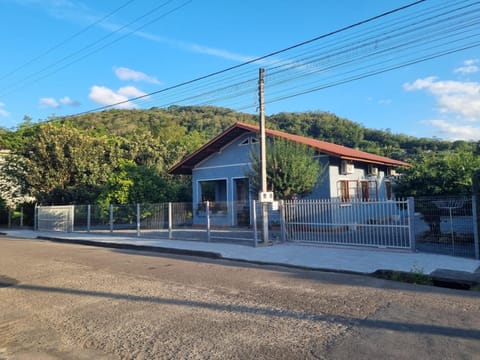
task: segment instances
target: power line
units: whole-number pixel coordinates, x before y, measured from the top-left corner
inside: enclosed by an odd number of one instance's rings
[[[1,76],[0,77],[0,81],[14,74],[49,54],[78,37],[92,28],[97,25],[103,22],[110,17],[121,10],[129,5],[136,0],[128,0],[119,7],[115,9],[111,12],[104,16],[77,32],[68,37],[62,41],[43,52],[16,68]]]
[[[0,96],[4,96],[24,87],[28,83],[35,83],[56,73],[102,50],[135,33],[149,25],[184,7],[194,0],[187,0],[178,6],[170,10],[139,26],[133,30],[128,31],[123,35],[99,47],[94,49],[80,57],[73,60],[59,67],[44,75],[37,77],[39,75],[72,58],[97,45],[118,33],[122,32],[127,29],[132,25],[160,10],[175,0],[167,0],[159,5],[131,21],[127,24],[120,27],[97,40],[62,58],[36,72],[29,75],[23,79],[23,83],[15,85],[9,92],[3,92]]]
[[[392,14],[397,13],[425,2],[426,0],[419,0],[369,18],[341,28],[336,30],[293,45],[288,47],[250,60],[212,73],[202,76],[162,89],[143,95],[97,108],[76,114],[70,116],[76,116],[92,112],[100,111],[125,104],[131,102],[139,100],[172,90],[223,74],[250,64],[262,62],[264,60],[283,53],[320,40],[369,23]]]

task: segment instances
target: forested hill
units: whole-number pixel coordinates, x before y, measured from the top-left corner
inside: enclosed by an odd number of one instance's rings
[[[33,122],[28,118],[14,130],[0,129],[0,149],[9,149],[13,155],[0,175],[7,178],[2,183],[18,183],[24,192],[35,196],[37,202],[45,204],[98,203],[150,203],[170,201],[191,201],[190,179],[169,176],[166,171],[187,155],[194,151],[237,121],[258,124],[257,115],[240,113],[218,107],[184,107],[174,106],[167,109],[131,110],[112,110],[62,118],[52,118],[47,121]],[[323,112],[306,112],[302,113],[280,113],[267,117],[267,127],[347,146],[409,162],[414,167],[405,170],[403,178],[408,182],[402,194],[419,194],[419,189],[429,194],[446,192],[453,193],[467,192],[470,188],[473,170],[480,166],[480,143],[451,142],[393,134],[387,130],[369,129],[357,123]]]
[[[70,117],[49,119],[48,123],[52,123],[80,131],[85,135],[91,137],[116,137],[128,142],[142,142],[130,146],[134,148],[142,147],[172,152],[175,154],[163,154],[167,167],[194,149],[220,133],[236,121],[258,124],[258,116],[216,107],[187,107],[173,106],[166,109],[152,108],[148,110],[111,110]],[[405,160],[421,152],[430,150],[437,151],[454,149],[465,142],[452,142],[435,139],[421,138],[392,133],[387,129],[369,129],[360,124],[326,112],[303,112],[301,113],[280,113],[266,117],[267,127],[334,143],[398,159]],[[0,148],[13,149],[21,143],[17,137],[24,139],[35,133],[35,129],[48,122],[35,123],[28,121],[19,126],[16,131],[8,131],[4,129],[0,131]]]
[[[218,134],[237,121],[258,124],[258,116],[233,111],[228,109],[215,107],[187,107],[173,106],[166,109],[152,108],[148,110],[111,110],[67,118],[60,118],[56,120],[74,128],[84,130],[93,135],[114,135],[131,139],[142,134],[148,134],[154,138],[167,136],[176,137],[194,133],[196,138],[195,144],[207,141]],[[461,144],[436,139],[420,138],[392,133],[387,129],[369,129],[360,124],[326,112],[303,112],[301,113],[281,113],[266,117],[267,127],[334,143],[398,159],[407,160],[411,156],[425,150],[446,150],[454,148]]]

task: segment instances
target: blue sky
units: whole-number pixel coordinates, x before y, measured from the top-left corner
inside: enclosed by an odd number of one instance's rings
[[[338,73],[318,71],[319,62],[299,67],[273,76],[276,66],[287,58],[297,64],[305,59],[302,52],[309,49],[334,54],[334,48],[341,38],[328,38],[207,79],[167,91],[171,87],[244,62],[339,29],[415,1],[343,0],[254,1],[188,0],[152,1],[0,0],[1,45],[0,68],[0,126],[13,129],[26,115],[37,121],[56,115],[72,115],[120,102],[118,108],[149,108],[155,106],[213,104],[255,114],[258,106],[255,90],[258,67],[266,67],[265,97],[267,114],[295,111],[327,111],[369,127],[420,137],[480,140],[480,46],[471,46],[467,49],[365,78],[301,95],[297,94],[342,79]],[[430,7],[457,2],[467,6],[471,23],[475,24],[478,8],[470,1],[428,0],[396,14],[385,17],[366,26],[388,25],[402,17],[411,18]],[[372,47],[350,48],[345,56],[356,56],[377,51]],[[338,35],[357,39],[366,27],[360,26]],[[394,64],[395,53],[389,57],[372,57],[366,65],[371,67],[374,61]],[[127,100],[153,92],[160,92],[132,103]],[[323,62],[342,62],[339,55],[333,55]],[[470,38],[480,43],[480,35],[470,34]],[[345,75],[354,70],[351,63],[345,70]],[[378,39],[385,30],[379,30],[375,33]],[[288,69],[284,62],[280,69]],[[199,97],[202,92],[211,94]]]

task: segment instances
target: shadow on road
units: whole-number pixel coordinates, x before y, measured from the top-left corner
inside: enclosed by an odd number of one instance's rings
[[[228,305],[188,300],[174,299],[126,294],[64,288],[25,284],[16,284],[11,287],[19,290],[23,290],[54,293],[122,300],[140,302],[147,302],[156,304],[203,308],[215,311],[224,311],[249,314],[261,316],[267,316],[319,322],[324,322],[352,326],[388,330],[402,332],[436,335],[466,339],[480,339],[480,330],[457,328],[445,326],[390,321],[382,320],[373,320],[324,314],[308,313],[248,306],[238,305]]]

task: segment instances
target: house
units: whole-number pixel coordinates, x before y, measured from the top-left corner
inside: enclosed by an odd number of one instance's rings
[[[248,176],[252,148],[259,151],[258,126],[238,122],[185,158],[168,171],[172,174],[183,174],[192,176],[194,224],[204,224],[206,220],[205,215],[205,202],[210,202],[215,224],[224,225],[249,225],[251,221],[250,203],[258,196],[251,191]],[[322,180],[308,197],[313,198],[338,198],[345,202],[355,199],[366,201],[381,199],[390,199],[392,195],[392,180],[396,168],[410,166],[404,162],[323,141],[317,140],[280,131],[266,129],[266,137],[277,137],[314,147],[318,159],[326,168],[327,173],[322,176]]]

